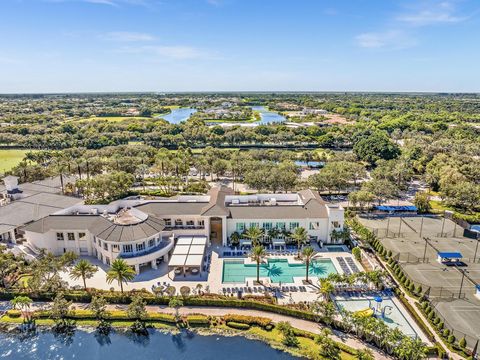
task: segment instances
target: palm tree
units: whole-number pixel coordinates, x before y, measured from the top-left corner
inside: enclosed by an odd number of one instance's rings
[[[309,281],[309,277],[308,279],[309,271],[309,267],[311,259],[313,258],[315,254],[315,250],[310,246],[303,248],[302,253],[302,258],[304,259],[306,266],[306,279],[305,279],[308,284]]]
[[[111,267],[106,276],[107,283],[110,284],[115,280],[117,281],[120,286],[122,294],[123,292],[123,283],[127,283],[129,281],[133,280],[137,273],[122,259],[117,259],[112,262]]]
[[[258,246],[259,242],[259,240],[263,235],[263,231],[259,228],[255,226],[250,228],[245,232],[244,236],[248,238],[249,239],[251,239],[254,246]]]
[[[256,246],[252,249],[251,256],[252,260],[256,262],[257,266],[257,283],[260,283],[259,277],[260,265],[263,259],[266,255],[265,249],[261,246]]]
[[[320,279],[319,282],[320,287],[319,288],[319,293],[324,297],[325,301],[327,301],[331,298],[329,298],[330,294],[334,291],[334,287],[332,283],[327,279]]]
[[[19,308],[25,320],[28,320],[28,311],[33,301],[27,296],[17,296],[10,301],[10,302],[13,308],[14,309]]]
[[[71,279],[76,280],[82,278],[85,290],[87,289],[86,282],[86,278],[91,279],[98,270],[97,266],[93,265],[89,261],[85,259],[81,259],[70,271],[70,277]]]
[[[305,243],[308,239],[308,234],[305,228],[301,227],[296,227],[292,235],[292,237],[297,243],[298,250],[300,253],[300,248],[301,244]]]
[[[359,349],[358,348],[357,353],[355,358],[359,360],[374,360],[373,352],[370,349],[366,348],[364,349]]]

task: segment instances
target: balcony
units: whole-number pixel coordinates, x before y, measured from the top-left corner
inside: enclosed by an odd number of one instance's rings
[[[141,251],[131,252],[133,253],[127,253],[123,252],[118,255],[118,257],[124,259],[128,259],[135,258],[148,255],[153,254],[163,249],[169,248],[164,252],[166,253],[172,247],[173,243],[172,241],[163,241],[161,242],[155,246]]]
[[[181,230],[201,230],[205,229],[205,226],[203,225],[167,225],[164,230],[166,231]]]

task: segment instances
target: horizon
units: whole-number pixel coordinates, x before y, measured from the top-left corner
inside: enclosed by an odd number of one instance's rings
[[[0,27],[3,35],[0,50],[0,93],[6,94],[159,92],[163,93],[284,92],[423,93],[480,93],[480,72],[473,71],[480,54],[476,36],[480,31],[479,11],[480,5],[473,0],[342,1],[325,0],[321,2],[280,0],[253,1],[248,0],[4,0],[0,6],[4,19]]]

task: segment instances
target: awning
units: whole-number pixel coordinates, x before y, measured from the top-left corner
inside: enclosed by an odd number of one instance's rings
[[[457,252],[438,252],[437,255],[442,258],[446,258],[450,259],[454,258],[456,259],[460,259],[463,257],[461,253]]]
[[[172,255],[172,256],[169,261],[169,266],[176,267],[184,266],[187,258],[187,255]]]
[[[182,254],[187,255],[189,252],[190,246],[188,245],[178,245],[174,247],[173,255],[178,255]]]
[[[186,260],[185,262],[185,266],[191,266],[200,267],[202,266],[203,256],[204,255],[189,255]]]
[[[205,246],[199,245],[192,245],[189,250],[189,254],[194,255],[202,255],[204,254]]]

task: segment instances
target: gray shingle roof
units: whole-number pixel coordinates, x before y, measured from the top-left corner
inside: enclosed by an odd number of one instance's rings
[[[155,235],[162,231],[164,227],[163,221],[150,216],[144,221],[136,224],[124,225],[115,224],[102,216],[98,215],[51,215],[26,226],[24,230],[40,233],[45,233],[51,230],[87,230],[101,239],[113,242],[125,242],[139,240]]]

